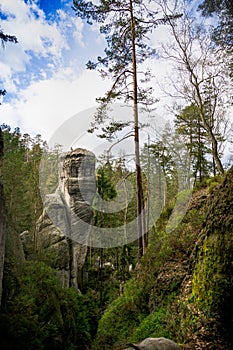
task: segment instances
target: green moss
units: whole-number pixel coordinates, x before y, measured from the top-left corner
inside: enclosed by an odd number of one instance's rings
[[[211,191],[210,188],[212,188],[213,190],[214,187],[219,185],[223,180],[225,176],[226,175],[217,175],[212,177],[204,179],[203,181],[199,182],[196,183],[195,186],[194,190],[197,191],[203,188],[208,188],[209,191]]]
[[[158,309],[158,310],[144,318],[138,327],[136,327],[130,340],[132,342],[136,342],[140,341],[145,338],[150,337],[171,337],[170,333],[167,329],[168,312],[166,307],[162,307]]]
[[[233,288],[233,238],[232,234],[219,234],[215,233],[205,239],[199,258],[194,271],[192,283],[192,293],[196,301],[203,310],[208,314],[217,317],[224,328],[228,327],[232,322],[232,318],[233,304],[232,300]]]
[[[99,322],[97,334],[93,347],[96,350],[102,349],[103,350],[113,349],[115,344],[121,344],[127,342],[134,330],[140,323],[148,311],[147,306],[146,290],[142,282],[132,279],[125,286],[124,294],[112,302],[103,315]]]
[[[139,314],[137,308],[134,304],[133,299],[124,296],[120,297],[113,302],[104,314],[101,319],[99,323],[98,330],[94,346],[94,349],[98,349],[107,350],[113,348],[113,344],[117,342],[120,343],[125,341],[136,326],[140,323]]]

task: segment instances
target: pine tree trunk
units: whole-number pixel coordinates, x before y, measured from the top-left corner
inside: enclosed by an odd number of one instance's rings
[[[135,26],[133,10],[133,1],[131,0],[130,1],[131,28],[132,40],[132,59],[133,81],[133,101],[134,107],[133,105],[134,119],[134,140],[135,152],[136,174],[136,180],[137,202],[137,209],[138,231],[138,257],[140,258],[143,254],[143,235],[144,231],[143,218],[143,198],[142,179],[140,163],[139,135],[138,116],[138,108],[137,75],[137,65],[136,58],[135,35]]]

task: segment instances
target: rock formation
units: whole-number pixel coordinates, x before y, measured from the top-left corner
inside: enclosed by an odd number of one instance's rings
[[[128,350],[134,350],[132,349],[141,350],[176,350],[181,349],[178,344],[173,341],[172,340],[161,337],[162,338],[147,338],[138,344],[130,344],[130,348],[125,349]]]
[[[232,334],[233,320],[233,251],[233,166],[226,174],[222,183],[212,192],[208,201],[208,212],[201,232],[198,239],[194,259],[195,263],[192,280],[192,293],[199,304],[200,308],[208,311],[210,315],[213,315],[212,323],[216,317],[215,321],[218,328],[216,332],[222,335],[225,333],[225,338],[229,338],[231,343],[231,349],[233,342],[233,334]]]
[[[44,201],[45,208],[37,223],[36,245],[38,251],[42,250],[50,256],[51,261],[51,265],[57,269],[62,285],[67,287],[72,286],[78,288],[79,273],[85,261],[89,236],[92,220],[92,213],[91,204],[96,191],[95,174],[95,158],[94,154],[84,149],[78,148],[68,153],[63,157],[61,169],[59,177],[59,184],[55,193],[47,195]],[[25,251],[28,245],[27,232],[23,232],[22,236]]]

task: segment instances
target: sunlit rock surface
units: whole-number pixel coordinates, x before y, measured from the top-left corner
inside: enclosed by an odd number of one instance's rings
[[[46,250],[52,266],[58,269],[58,273],[63,286],[74,286],[78,289],[79,272],[84,264],[87,251],[87,248],[93,215],[91,205],[96,190],[95,175],[95,158],[94,154],[84,149],[78,148],[66,154],[63,159],[60,172],[59,184],[55,193],[47,195],[44,202],[45,208],[37,224],[37,243],[38,249]]]
[[[125,350],[131,350],[135,349],[140,350],[176,350],[181,349],[178,345],[178,344],[173,341],[172,340],[161,337],[162,338],[147,338],[138,344],[133,345]]]

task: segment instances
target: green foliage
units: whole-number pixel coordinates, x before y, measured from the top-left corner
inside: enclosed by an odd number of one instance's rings
[[[171,272],[164,271],[164,279],[168,272],[170,278],[157,283],[156,280],[159,273],[163,270],[163,266],[173,259],[177,258],[178,250],[185,251],[188,245],[183,234],[183,230],[168,234],[161,230],[154,233],[153,238],[150,236],[150,243],[146,255],[141,259],[139,271],[137,271],[137,278],[130,279],[125,285],[123,295],[111,303],[100,320],[94,349],[111,349],[129,341],[136,342],[143,339],[148,336],[164,336],[183,341],[186,336],[177,333],[177,328],[180,321],[176,315],[173,304],[181,285],[184,276],[184,272],[175,271]],[[150,312],[150,305],[155,305],[153,312]],[[194,237],[190,234],[190,241],[194,242]]]
[[[40,188],[42,196],[46,196],[47,194],[51,194],[55,192],[57,188],[59,179],[59,166],[61,161],[62,153],[62,146],[58,144],[56,144],[52,150],[46,149],[48,148],[43,149],[43,153],[41,158],[40,167]]]
[[[219,21],[217,21],[213,31],[213,38],[216,44],[221,45],[227,49],[230,49],[229,53],[231,52],[232,44],[232,39],[233,27],[232,23],[233,15],[233,9],[232,2],[227,0],[217,0],[213,1],[209,0],[205,0],[198,6],[204,16],[212,16],[217,14]]]
[[[102,127],[101,130],[102,133],[97,135],[99,138],[107,139],[109,141],[113,141],[116,137],[117,133],[132,124],[131,122],[115,122],[111,121],[109,124],[109,125]],[[93,133],[96,130],[98,130],[98,126],[92,126],[94,127],[88,130],[89,133]],[[133,134],[129,134],[131,135],[127,135],[127,139],[129,136],[133,136]]]
[[[143,319],[139,326],[135,329],[132,336],[131,337],[130,341],[135,342],[141,341],[145,338],[150,337],[160,337],[162,336],[170,338],[170,334],[166,334],[164,331],[166,324],[167,316],[167,308],[163,307]]]
[[[175,124],[175,129],[177,134],[182,136],[185,144],[188,150],[188,156],[187,165],[190,169],[190,175],[193,174],[194,178],[200,182],[207,177],[209,173],[211,168],[211,164],[206,158],[207,155],[211,153],[208,136],[201,122],[200,112],[198,106],[194,104],[191,104],[183,109],[180,114],[176,115]]]
[[[119,208],[116,212],[115,208],[112,213],[110,212],[105,212],[105,210],[95,210],[94,213],[95,225],[101,227],[118,227],[130,222],[135,218],[137,214],[136,207],[136,179],[134,173],[130,173],[127,169],[123,169],[118,163],[115,167],[113,161],[107,161],[105,164],[97,169],[97,187],[100,197],[98,196],[95,197],[93,203],[94,209],[96,205],[100,207],[103,199],[105,202],[104,204],[105,206],[107,201],[111,202],[118,196],[120,200],[124,197],[126,203],[122,202],[122,205],[120,202]],[[131,183],[133,188],[132,193],[128,191],[127,186],[119,186],[119,182],[126,179]],[[133,196],[130,202],[129,199],[133,192]],[[126,235],[127,237],[127,230]]]
[[[19,292],[9,303],[8,309],[0,315],[0,321],[1,325],[0,330],[1,348],[10,349],[13,347],[20,350],[24,348],[31,350],[38,349],[56,349],[82,350],[87,348],[94,330],[95,304],[94,300],[91,295],[82,296],[72,289],[63,289],[60,284],[54,270],[50,268],[43,263],[35,261],[26,262],[21,281],[21,287]]]
[[[135,328],[133,333],[130,338],[130,342],[136,343],[148,337],[164,337],[170,339],[174,339],[178,342],[184,342],[187,336],[187,324],[182,328],[180,323],[184,323],[184,319],[187,321],[191,313],[186,305],[177,299],[177,295],[173,293],[170,293],[163,302],[163,305],[159,306],[155,311],[151,313],[143,319],[139,326]],[[188,321],[188,327],[190,327],[190,321]]]
[[[176,229],[168,233],[165,229],[169,220],[175,204],[175,198],[163,211],[157,223],[156,227],[150,235],[147,252],[138,265],[133,279],[130,279],[125,285],[123,295],[111,303],[104,313],[99,323],[94,349],[109,349],[119,348],[128,342],[137,342],[147,337],[155,337],[164,336],[175,340],[180,343],[184,343],[203,327],[212,327],[208,319],[199,314],[198,308],[195,301],[189,298],[190,294],[181,295],[181,289],[186,278],[188,279],[188,261],[192,255],[192,251],[207,214],[204,202],[199,206],[198,200],[194,201],[191,208]],[[182,191],[179,195],[180,199],[187,196],[187,191]],[[196,271],[200,271],[199,266]]]
[[[143,289],[139,285],[136,281],[132,279],[126,284],[125,291],[124,295],[118,298],[112,302],[103,315],[99,322],[97,334],[94,345],[94,349],[99,349],[108,350],[112,349],[114,343],[122,343],[126,341],[130,336],[133,332],[134,328],[138,326],[146,312],[146,301]]]
[[[104,200],[111,200],[116,197],[116,191],[114,185],[113,178],[114,174],[111,163],[107,162],[104,167],[99,168],[97,174],[97,186],[98,192]]]
[[[232,237],[226,232],[232,232],[232,188],[226,175],[223,185],[218,185],[222,178],[218,177],[205,180],[204,186],[208,188],[204,196],[211,196],[207,205],[204,199],[192,200],[191,208],[175,230],[167,230],[175,204],[177,208],[176,218],[180,219],[179,212],[183,210],[184,199],[189,195],[189,189],[178,193],[176,177],[169,151],[160,144],[151,148],[153,154],[159,151],[159,162],[152,166],[155,173],[164,168],[170,190],[167,202],[155,227],[151,230],[146,254],[136,263],[137,247],[133,244],[106,250],[91,248],[83,272],[88,274],[82,288],[83,295],[78,294],[74,289],[62,289],[56,275],[56,271],[46,265],[56,258],[52,254],[47,256],[40,252],[40,261],[31,260],[25,263],[22,278],[18,278],[19,290],[2,311],[0,315],[0,346],[7,350],[12,348],[19,350],[26,348],[30,350],[43,349],[85,350],[90,347],[94,338],[93,350],[112,350],[130,341],[136,342],[148,336],[164,336],[180,342],[185,342],[206,327],[216,334],[220,331],[217,322],[223,322],[229,330],[232,325]],[[16,197],[21,194],[20,187],[14,187],[6,176],[11,168],[21,185],[25,182],[24,189],[29,189],[31,184],[38,185],[38,167],[41,151],[39,139],[29,148],[27,142],[31,142],[28,136],[21,137],[17,130],[12,134],[9,129],[5,134],[7,145],[5,176],[9,203],[9,199],[12,195],[16,201],[12,206],[15,223],[21,220],[29,225],[35,221],[40,208],[33,198],[33,191],[22,193],[23,198]],[[135,176],[119,165],[115,166],[110,161],[98,170],[97,186],[99,193],[105,201],[112,201],[116,195],[116,184],[121,177],[127,177],[135,188]],[[114,219],[124,223],[135,215],[135,197],[125,212],[121,210],[118,217],[103,216],[98,212],[95,217],[96,225],[112,225]],[[199,232],[203,232],[204,221],[207,236],[197,260],[192,249],[200,239]],[[219,191],[218,208],[215,207],[216,184]],[[21,178],[19,167],[28,174],[26,181]],[[22,199],[30,201],[29,207],[23,205]],[[191,299],[187,288],[191,289],[191,278],[193,290]],[[128,270],[131,263],[135,269],[133,273]],[[194,265],[195,269],[193,276],[189,275]],[[32,208],[36,209],[36,215],[32,214]],[[12,258],[18,260],[16,255]],[[108,261],[110,265],[104,266]],[[9,277],[11,271],[7,270]]]
[[[205,178],[204,180],[200,182],[196,182],[194,188],[194,192],[198,191],[202,189],[207,189],[209,193],[211,193],[218,189],[219,184],[221,183],[224,178],[225,175],[216,175],[214,176]]]
[[[133,77],[132,70],[132,54],[133,46],[136,45],[137,49],[137,65],[149,58],[155,56],[155,51],[148,44],[147,33],[153,30],[157,25],[166,23],[166,19],[158,18],[158,12],[153,9],[147,9],[143,4],[142,0],[126,4],[123,0],[117,2],[102,0],[97,4],[91,1],[73,0],[73,8],[77,16],[86,20],[88,24],[92,24],[96,22],[100,24],[100,33],[105,35],[107,44],[104,57],[98,57],[96,63],[90,61],[86,64],[88,69],[95,69],[102,65],[100,72],[103,77],[111,77],[114,82],[111,89],[106,93],[104,97],[98,99],[104,108],[111,100],[118,99],[122,99],[125,101],[133,101],[132,82]],[[151,101],[151,89],[144,89],[141,87],[138,97],[138,103],[147,100],[149,104]],[[103,114],[99,113],[97,119],[101,120]],[[134,26],[131,25],[132,17],[134,22]]]
[[[19,233],[30,228],[34,232],[36,221],[41,213],[42,209],[42,205],[39,188],[39,167],[42,151],[42,147],[44,147],[44,143],[39,135],[32,139],[28,134],[21,135],[19,128],[12,131],[10,127],[6,125],[2,125],[4,141],[4,159],[2,169],[2,179],[4,187],[6,206],[8,213],[8,219],[15,230]]]
[[[208,192],[211,193],[218,190],[218,188],[223,178],[222,176],[218,175],[215,176],[210,178],[206,180],[206,184],[208,188]]]

